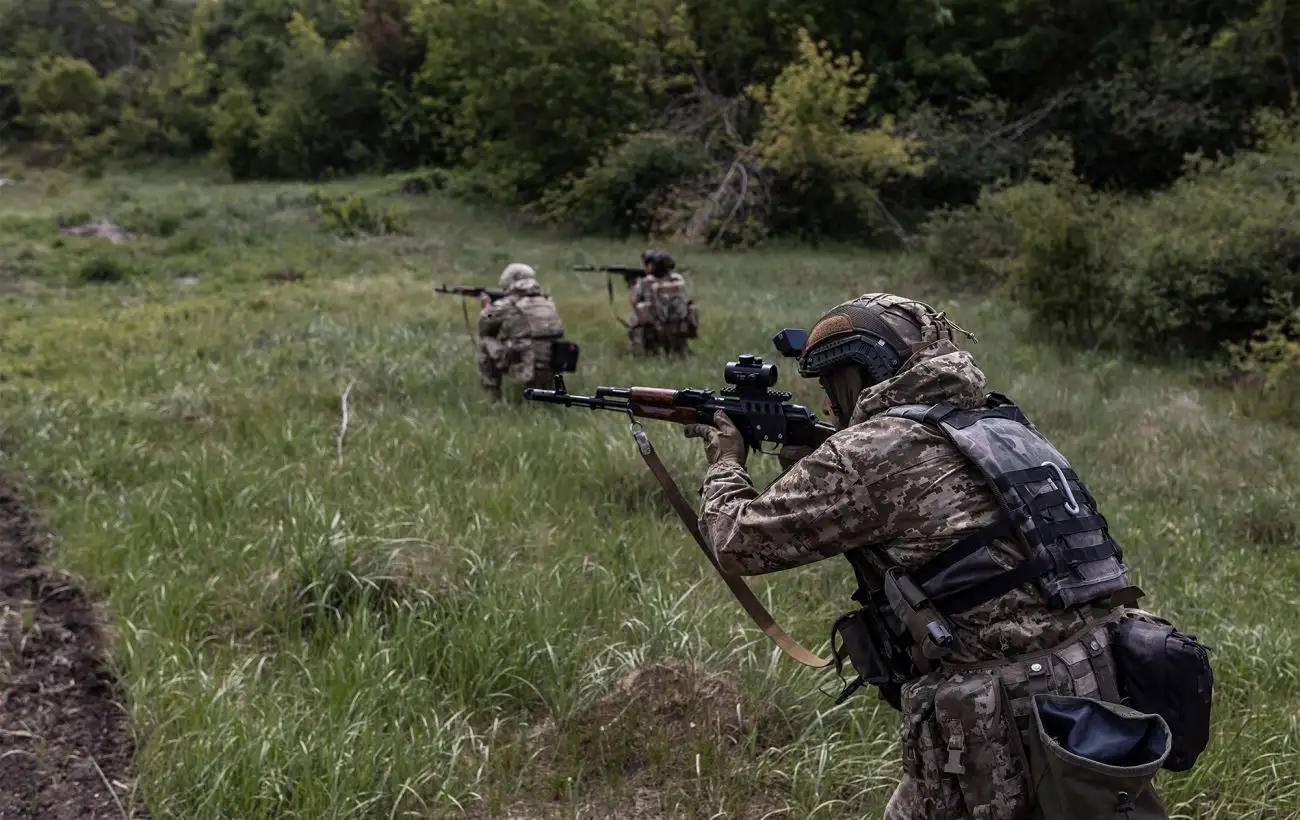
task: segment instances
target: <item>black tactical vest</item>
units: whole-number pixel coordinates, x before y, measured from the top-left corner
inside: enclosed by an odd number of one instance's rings
[[[1004,512],[997,522],[955,543],[909,574],[942,613],[956,615],[999,597],[1028,581],[1035,581],[1053,609],[1066,610],[1104,599],[1131,586],[1121,547],[1111,536],[1093,498],[1062,455],[1005,396],[990,392],[984,409],[960,410],[946,404],[896,406],[882,414],[910,419],[937,429],[977,468],[993,489]],[[993,560],[990,547],[996,538],[1016,539],[1029,559],[1008,571]]]

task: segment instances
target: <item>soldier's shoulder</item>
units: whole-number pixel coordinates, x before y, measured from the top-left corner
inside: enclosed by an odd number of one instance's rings
[[[949,442],[938,432],[908,419],[892,416],[876,415],[834,434],[830,440],[846,465],[858,467],[867,473],[880,475],[896,471],[914,468],[938,457],[959,455]]]

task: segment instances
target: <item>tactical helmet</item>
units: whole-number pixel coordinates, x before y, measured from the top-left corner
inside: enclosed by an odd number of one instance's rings
[[[924,303],[890,294],[872,293],[837,305],[821,317],[810,330],[798,363],[800,375],[806,377],[818,376],[826,387],[828,375],[848,364],[860,365],[868,376],[867,385],[879,383],[897,374],[916,348],[943,339],[952,340],[955,327],[943,314]]]
[[[531,266],[520,263],[510,263],[503,271],[500,277],[499,284],[501,288],[507,289],[516,281],[526,278],[536,278],[536,272]]]
[[[663,251],[655,250],[642,253],[642,260],[643,264],[651,264],[659,271],[666,273],[670,272],[675,269],[675,262],[671,256]]]

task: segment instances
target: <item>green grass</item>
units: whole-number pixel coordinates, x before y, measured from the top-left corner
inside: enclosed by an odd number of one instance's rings
[[[53,560],[104,602],[140,743],[135,799],[161,818],[458,817],[877,817],[900,772],[897,716],[866,694],[832,710],[833,679],[783,661],[725,590],[658,492],[618,416],[515,403],[494,408],[481,396],[460,299],[432,294],[433,284],[492,284],[507,260],[533,263],[584,354],[572,391],[607,383],[720,387],[722,364],[742,351],[774,356],[769,337],[782,326],[806,326],[830,305],[863,292],[886,288],[932,301],[981,338],[974,349],[995,388],[1007,391],[1074,461],[1101,500],[1148,601],[1215,649],[1217,696],[1213,744],[1194,773],[1159,776],[1159,790],[1180,817],[1300,817],[1300,463],[1300,433],[1243,417],[1230,394],[1199,387],[1194,375],[1035,346],[1019,315],[990,298],[957,297],[926,284],[913,260],[841,249],[679,254],[693,275],[704,328],[688,364],[629,360],[600,277],[568,271],[572,263],[635,261],[633,245],[560,239],[436,198],[395,195],[392,179],[331,185],[404,213],[406,234],[339,242],[320,228],[304,185],[217,185],[196,171],[97,180],[11,171],[23,184],[0,191],[0,468],[22,472],[58,545]],[[752,584],[797,637],[824,653],[831,618],[850,605],[847,564],[834,560]],[[674,426],[647,426],[685,490],[697,487],[704,457]],[[104,215],[138,231],[123,245],[58,235],[59,226]],[[783,384],[818,409],[817,389],[783,366]],[[349,383],[351,419],[339,458],[340,395]],[[290,282],[264,278],[291,270],[304,278]]]

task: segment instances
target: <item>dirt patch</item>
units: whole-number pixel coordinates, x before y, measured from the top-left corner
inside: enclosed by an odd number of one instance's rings
[[[697,671],[682,663],[653,664],[626,674],[608,694],[580,709],[560,724],[548,718],[528,732],[538,777],[530,799],[491,813],[478,806],[468,816],[527,820],[564,817],[593,818],[616,817],[645,820],[686,816],[761,817],[784,802],[766,783],[752,782],[747,789],[728,796],[700,788],[701,779],[755,759],[766,749],[789,744],[794,732],[775,706],[746,698],[737,681],[727,675]],[[574,782],[583,784],[579,795],[567,793]]]
[[[144,817],[142,812],[130,810],[129,797],[133,742],[120,695],[104,661],[104,642],[93,605],[76,586],[40,565],[49,540],[39,531],[16,483],[0,475],[0,820]]]
[[[59,229],[61,234],[75,237],[104,239],[116,244],[130,239],[134,236],[131,232],[107,219],[102,219],[76,226],[70,226]]]

